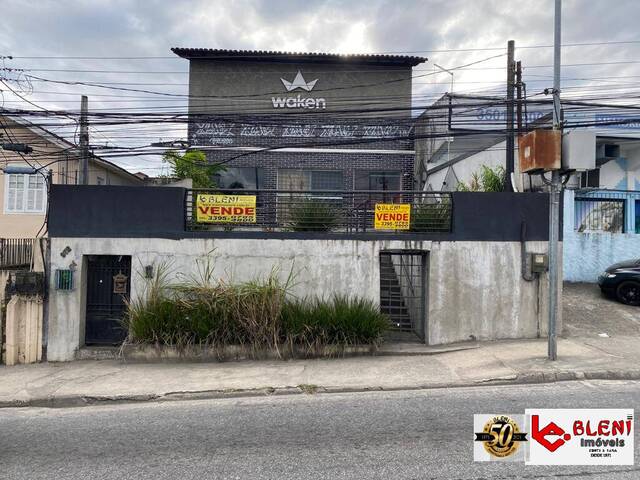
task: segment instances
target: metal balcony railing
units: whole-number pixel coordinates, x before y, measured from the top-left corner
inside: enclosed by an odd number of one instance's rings
[[[185,201],[185,227],[187,231],[237,231],[248,230],[274,232],[370,232],[445,233],[451,231],[453,200],[450,192],[403,191],[285,190],[208,190],[194,189],[187,191]]]

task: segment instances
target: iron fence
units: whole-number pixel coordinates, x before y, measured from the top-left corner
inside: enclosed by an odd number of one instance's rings
[[[575,192],[574,229],[578,232],[592,232],[625,233],[631,232],[640,233],[639,209],[640,205],[640,192],[620,190],[583,189]]]
[[[210,190],[193,189],[186,192],[185,205],[185,227],[187,231],[221,231],[254,230],[273,232],[407,232],[411,233],[428,232],[451,232],[453,201],[451,192],[397,191],[370,191],[317,190],[311,191],[285,190]]]
[[[33,252],[34,239],[30,238],[0,238],[0,269],[17,268],[28,266],[31,264]]]

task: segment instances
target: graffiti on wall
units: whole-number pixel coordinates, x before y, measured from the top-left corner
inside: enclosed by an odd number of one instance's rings
[[[227,145],[240,144],[250,139],[276,139],[280,138],[289,139],[293,138],[306,139],[312,138],[325,139],[373,139],[406,140],[413,134],[413,126],[407,125],[314,124],[305,124],[261,125],[215,122],[199,122],[193,126],[190,136],[190,143],[200,145]]]

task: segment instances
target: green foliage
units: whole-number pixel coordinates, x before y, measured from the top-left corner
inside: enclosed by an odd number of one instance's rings
[[[168,285],[165,268],[159,268],[155,277],[149,281],[143,297],[130,303],[124,323],[128,331],[128,341],[134,343],[150,343],[175,346],[180,349],[193,345],[207,345],[221,352],[223,346],[238,345],[248,347],[255,357],[267,351],[276,352],[281,357],[324,353],[327,346],[340,350],[349,345],[377,345],[389,323],[373,302],[364,299],[336,296],[329,300],[317,299],[292,300],[287,297],[292,275],[282,284],[278,279],[275,270],[265,279],[235,284],[212,280],[213,269],[207,266],[200,271],[198,276],[182,284]]]
[[[504,191],[505,186],[507,179],[505,170],[502,166],[498,166],[493,169],[483,164],[480,173],[476,172],[472,175],[472,178],[469,184],[461,183],[458,184],[458,191],[475,192],[500,192]]]
[[[171,165],[172,169],[171,176],[175,178],[186,179],[192,179],[193,184],[193,188],[216,188],[216,183],[214,179],[214,175],[225,169],[220,165],[212,165],[208,164],[206,156],[204,152],[197,150],[191,150],[182,155],[174,151],[168,151],[164,153],[163,159]]]
[[[417,204],[412,206],[411,217],[410,230],[416,232],[446,232],[450,230],[451,224],[451,212],[452,214],[451,204],[448,198],[444,198],[440,203],[431,203]]]
[[[382,334],[388,327],[388,320],[374,303],[366,299],[336,295],[330,299],[310,298],[286,302],[282,311],[282,321],[283,329],[286,334],[286,340],[289,344],[310,352],[327,345],[361,345],[378,344],[381,340]]]
[[[284,207],[288,209],[287,216],[288,220],[287,227],[294,231],[308,231],[325,232],[330,231],[338,226],[339,219],[336,213],[336,207],[329,201],[317,199],[291,199],[292,204]]]

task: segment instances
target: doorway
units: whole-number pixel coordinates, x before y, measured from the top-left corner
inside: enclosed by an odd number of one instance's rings
[[[87,257],[87,281],[86,312],[85,345],[113,345],[122,343],[126,336],[126,331],[122,323],[126,309],[126,304],[130,294],[131,256],[93,255]]]
[[[426,317],[428,252],[415,250],[380,251],[380,304],[381,312],[387,315],[391,324],[390,333],[390,339],[412,341],[418,340],[425,342],[427,335],[427,321]]]

